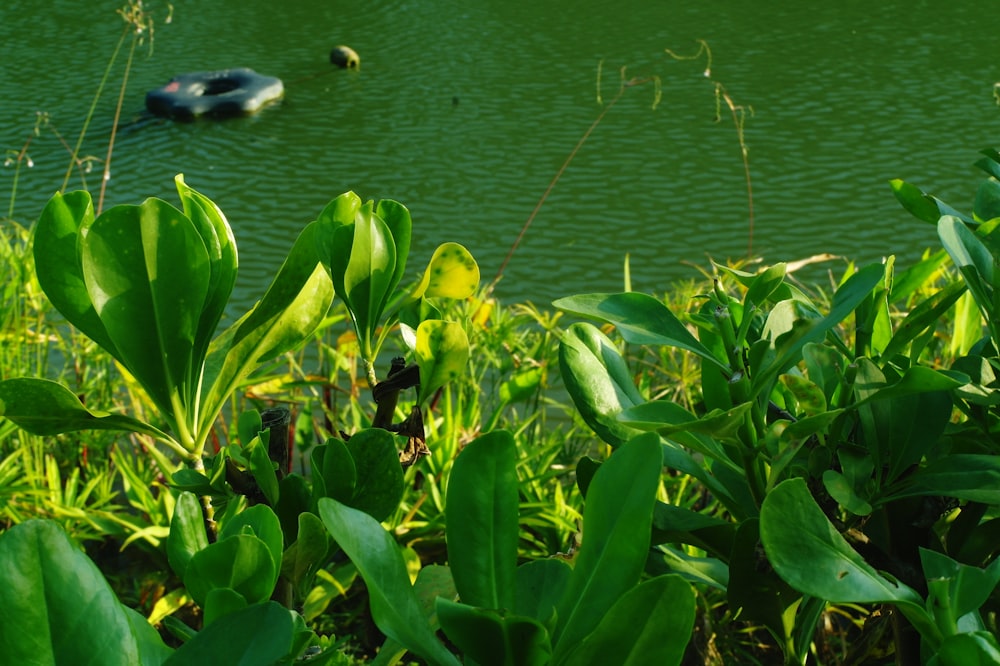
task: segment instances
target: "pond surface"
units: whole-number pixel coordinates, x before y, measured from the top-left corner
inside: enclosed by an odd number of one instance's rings
[[[416,236],[410,265],[416,272],[439,242],[460,241],[479,259],[485,280],[493,277],[544,191],[586,131],[618,94],[620,67],[631,77],[660,77],[662,98],[654,110],[654,84],[632,86],[608,111],[563,174],[510,262],[496,293],[506,302],[530,300],[545,306],[554,298],[580,292],[621,290],[624,258],[629,255],[634,289],[663,292],[672,280],[696,277],[709,260],[742,257],[749,247],[749,205],[739,140],[727,107],[716,123],[715,83],[721,84],[735,103],[753,109],[745,124],[754,210],[753,251],[771,263],[829,252],[867,263],[894,252],[904,266],[936,242],[934,229],[911,218],[896,204],[886,181],[903,177],[961,208],[969,208],[980,173],[971,166],[980,149],[999,144],[1000,112],[992,91],[1000,73],[995,44],[1000,14],[982,4],[902,0],[826,3],[714,1],[538,0],[401,0],[365,4],[306,0],[278,6],[269,0],[175,1],[169,25],[161,4],[146,2],[157,18],[153,53],[137,52],[117,133],[106,205],[159,196],[176,202],[172,179],[176,172],[219,204],[234,228],[242,258],[235,305],[241,310],[258,298],[298,232],[334,196],[351,189],[365,198],[394,198],[411,208]],[[0,11],[0,147],[16,152],[32,131],[36,111],[47,112],[50,123],[28,148],[35,167],[21,171],[12,217],[30,223],[62,181],[69,158],[52,128],[73,144],[122,28],[113,2],[3,0]],[[241,66],[284,79],[287,97],[252,118],[182,124],[148,117],[143,96],[179,73]],[[122,52],[91,123],[83,154],[105,158],[126,51]],[[327,59],[336,44],[350,44],[362,57],[360,71],[335,70]],[[709,43],[713,58],[710,78],[703,76],[707,60],[673,61],[664,50],[695,54],[700,39]],[[0,215],[7,215],[15,168],[0,169]],[[101,180],[97,166],[86,181],[95,193]],[[843,259],[812,271],[842,270]],[[597,102],[599,64],[603,106]]]

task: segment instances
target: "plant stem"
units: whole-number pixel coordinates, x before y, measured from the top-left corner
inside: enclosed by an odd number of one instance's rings
[[[622,80],[618,93],[605,107],[581,137],[562,165],[556,173],[524,224],[500,266],[494,278],[487,288],[485,294],[488,297],[502,278],[504,271],[538,213],[559,180],[583,145],[613,106],[621,99],[627,88],[653,81],[659,82],[658,77],[649,77],[641,79],[624,79],[625,68],[621,68]]]

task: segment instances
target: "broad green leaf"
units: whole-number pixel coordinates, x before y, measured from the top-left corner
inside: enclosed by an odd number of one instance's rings
[[[1000,183],[994,177],[981,182],[977,190],[973,208],[973,211],[977,219],[987,221],[1000,217]]]
[[[483,666],[544,666],[549,664],[552,650],[547,631],[537,620],[527,617],[506,614],[490,609],[483,609],[438,598],[436,605],[437,613],[443,630],[450,640],[471,660]]]
[[[459,662],[438,640],[423,614],[410,582],[400,550],[392,536],[373,518],[367,514],[339,503],[329,498],[321,498],[318,506],[320,517],[334,539],[355,565],[367,584],[372,617],[380,630],[415,654],[439,666],[458,666]]]
[[[318,223],[312,223],[302,231],[261,301],[247,314],[213,341],[210,349],[205,384],[210,387],[204,398],[200,422],[202,432],[206,432],[231,394],[245,377],[260,364],[299,345],[308,338],[325,317],[333,298],[333,288],[329,277],[319,260],[317,249],[321,228]]]
[[[249,605],[243,596],[230,588],[217,588],[209,590],[202,609],[204,621],[206,627],[220,618],[245,608]]]
[[[858,516],[868,516],[872,511],[872,506],[863,498],[858,495],[855,489],[841,473],[827,469],[821,477],[825,488],[832,498],[848,511]]]
[[[264,541],[255,536],[241,533],[221,539],[196,553],[191,558],[185,571],[184,583],[193,600],[203,606],[210,590],[220,588],[230,588],[241,594],[249,604],[255,604],[269,599],[273,591],[277,573],[272,554]]]
[[[414,288],[410,295],[414,300],[423,297],[443,297],[457,299],[467,298],[474,294],[479,285],[480,273],[478,265],[469,251],[459,243],[449,242],[441,245],[436,249],[420,281]]]
[[[32,434],[47,436],[86,429],[103,430],[123,430],[145,434],[160,441],[173,443],[173,438],[152,426],[128,416],[87,409],[76,395],[63,385],[50,380],[37,378],[14,378],[0,381],[0,414]]]
[[[920,366],[909,367],[901,378],[888,377],[870,360],[862,358],[856,361],[857,373],[855,385],[857,396],[856,404],[861,421],[865,442],[879,469],[888,466],[887,480],[891,481],[919,462],[936,443],[948,424],[952,409],[952,399],[948,391],[959,387],[962,383],[932,369]]]
[[[956,267],[960,270],[965,281],[984,316],[989,320],[992,315],[994,303],[992,293],[994,262],[992,254],[979,238],[960,220],[953,216],[944,216],[938,223],[938,234],[941,241]]]
[[[986,630],[952,635],[944,639],[937,654],[937,666],[994,666],[1000,662],[1000,645],[994,635]]]
[[[282,561],[283,543],[283,535],[279,520],[271,507],[264,504],[259,504],[249,507],[225,521],[221,526],[219,536],[220,540],[239,534],[245,534],[245,528],[249,527],[255,537],[264,542],[271,556],[275,572],[280,571]]]
[[[732,549],[735,530],[736,526],[732,522],[719,519],[709,515],[695,512],[679,506],[658,501],[654,504],[653,521],[653,533],[652,540],[654,544],[679,543],[694,545],[717,556],[727,558]]]
[[[464,448],[455,461],[447,488],[446,511],[446,533],[449,563],[461,601],[466,605],[492,609],[510,609],[514,607],[515,574],[518,552],[518,481],[515,469],[516,455],[514,439],[508,431],[495,431],[481,436]]]
[[[609,338],[594,326],[588,323],[576,323],[569,327],[560,341],[559,354],[560,369],[566,389],[583,419],[592,430],[604,441],[615,448],[642,431],[620,423],[616,418],[624,409],[647,402],[636,388],[630,371],[621,355]]]
[[[470,351],[468,337],[463,327],[458,323],[439,320],[428,320],[420,323],[417,329],[415,353],[420,372],[420,394],[418,402],[422,404],[435,394],[437,390],[466,371]]]
[[[713,363],[728,373],[728,366],[718,359],[691,334],[686,327],[662,302],[651,296],[637,292],[614,294],[594,294],[574,296],[557,300],[552,304],[557,308],[581,316],[596,319],[614,324],[626,341],[633,344],[660,345],[675,347],[689,351]]]
[[[890,359],[902,351],[906,345],[923,334],[928,330],[934,328],[945,314],[952,306],[966,291],[966,287],[964,283],[956,281],[948,284],[925,299],[920,301],[906,316],[896,329],[889,343],[883,351],[883,358]]]
[[[140,660],[137,666],[161,666],[172,654],[174,650],[166,646],[157,630],[146,617],[126,606],[121,605],[129,622],[136,639]]]
[[[516,591],[513,612],[518,615],[532,617],[547,623],[554,614],[556,606],[565,593],[572,569],[564,560],[552,559],[532,560],[517,567],[515,574]]]
[[[386,301],[390,295],[396,264],[395,244],[391,232],[381,219],[363,207],[354,225],[351,248],[344,274],[344,297],[356,326],[363,357],[370,361],[373,350],[371,344]]]
[[[128,615],[100,571],[67,536],[54,521],[31,520],[15,526],[0,535],[0,637],[0,651],[4,663],[110,666],[140,664],[139,646]]]
[[[321,520],[313,513],[306,511],[298,515],[298,523],[297,538],[283,553],[281,565],[281,572],[294,586],[298,587],[322,565],[330,549],[330,540],[327,532]]]
[[[174,512],[170,524],[170,530],[166,545],[168,561],[171,567],[182,580],[189,561],[195,554],[209,545],[202,508],[196,496],[190,492],[181,492],[175,503]]]
[[[756,276],[751,283],[744,298],[745,309],[752,306],[759,307],[783,284],[787,266],[782,262],[769,267]],[[745,317],[749,317],[752,313],[747,310],[743,313]]]
[[[919,188],[899,179],[889,181],[896,197],[903,207],[915,217],[931,224],[937,224],[942,215],[954,215],[960,217],[965,217],[960,213],[935,197],[924,193]]]
[[[314,502],[324,495],[345,503],[349,503],[353,497],[357,483],[357,469],[353,458],[344,441],[338,438],[328,438],[324,445],[314,448],[311,453]]]
[[[668,546],[661,546],[652,552],[646,568],[646,573],[652,575],[675,574],[692,583],[711,586],[725,593],[729,585],[730,573],[730,565],[714,557],[704,557],[688,555],[684,551]]]
[[[237,429],[239,441],[244,447],[248,447],[253,439],[263,430],[261,413],[254,409],[241,412],[237,419]]]
[[[754,397],[763,391],[769,391],[776,377],[801,360],[802,350],[807,344],[823,340],[826,333],[846,319],[870,294],[883,281],[884,267],[879,264],[872,264],[860,270],[849,278],[837,291],[834,295],[830,311],[825,317],[807,323],[808,329],[796,337],[792,343],[777,350],[777,358],[754,375],[751,392]]]
[[[346,503],[353,508],[363,511],[379,521],[385,520],[392,512],[398,508],[404,491],[403,475],[395,442],[394,436],[387,431],[379,428],[370,428],[355,433],[346,444],[347,449],[352,457],[357,475],[357,481],[350,501]]]
[[[257,483],[268,503],[273,506],[277,503],[279,490],[277,474],[275,464],[268,455],[268,446],[264,440],[269,437],[270,430],[268,433],[261,433],[265,439],[259,436],[251,440],[249,447],[248,468]]]
[[[183,175],[179,174],[174,179],[181,201],[184,214],[193,224],[204,242],[208,255],[210,268],[208,290],[195,337],[195,359],[205,358],[209,344],[227,305],[237,277],[238,259],[236,243],[231,228],[219,207],[207,197],[196,191],[184,182]]]
[[[851,548],[826,517],[811,495],[804,479],[796,478],[780,483],[765,497],[760,513],[760,538],[771,564],[778,575],[800,593],[836,603],[894,603],[925,637],[933,642],[941,638],[924,608],[922,598],[912,589],[901,583],[884,578]]]
[[[642,403],[622,410],[617,420],[629,427],[644,431],[655,430],[665,437],[674,439],[696,452],[720,461],[742,472],[742,467],[732,462],[718,441],[730,438],[735,434],[735,430],[744,423],[746,413],[751,407],[750,403],[745,403],[725,412],[716,409],[699,418],[689,412],[681,406],[669,400],[659,400]],[[691,435],[707,435],[705,438]]]
[[[291,648],[293,633],[293,619],[291,613],[276,602],[268,601],[261,604],[254,604],[220,618],[203,629],[179,648],[163,666],[217,666],[221,664],[237,664],[241,666],[272,666],[287,656]]]
[[[650,433],[635,438],[618,448],[598,470],[590,484],[586,499],[583,520],[584,535],[565,594],[557,608],[558,623],[553,635],[554,661],[559,661],[587,635],[591,633],[613,604],[628,590],[637,584],[645,564],[649,548],[653,508],[663,460],[659,437]]]
[[[395,248],[395,254],[396,258],[395,267],[385,299],[382,304],[382,309],[385,308],[392,293],[403,277],[410,248],[412,232],[412,221],[408,209],[402,204],[392,200],[384,199],[379,201],[375,208],[375,213],[386,225],[391,232]]]
[[[680,663],[691,635],[695,616],[695,594],[690,584],[677,575],[664,575],[647,581],[628,591],[616,602],[594,631],[577,646],[563,663],[567,666],[590,666],[594,664],[619,664],[623,666],[644,666],[651,664],[667,666]]]
[[[946,581],[949,594],[948,607],[953,620],[978,610],[989,598],[1000,581],[1000,560],[994,560],[986,569],[962,564],[942,553],[920,548],[920,558],[925,577],[928,581],[939,580]]]
[[[81,242],[83,274],[91,300],[123,363],[164,413],[177,417],[179,427],[185,427],[186,410],[194,410],[203,359],[194,357],[195,338],[209,289],[210,265],[205,244],[192,223],[183,213],[161,200],[152,198],[137,206],[116,206],[103,213],[90,226]]]
[[[92,224],[95,218],[91,195],[85,191],[76,191],[65,194],[56,193],[45,206],[34,229],[33,244],[33,254],[36,272],[39,283],[53,305],[68,321],[114,356],[121,359],[103,323],[98,316],[90,297],[84,279],[81,256],[80,240],[84,231]]]
[[[952,454],[929,462],[911,477],[888,497],[884,501],[913,496],[942,496],[994,505],[1000,504],[1000,457],[993,455],[963,454]]]

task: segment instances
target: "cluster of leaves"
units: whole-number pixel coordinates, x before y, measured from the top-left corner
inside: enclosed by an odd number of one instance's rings
[[[336,290],[345,301],[360,340],[389,329],[384,310],[389,302],[401,303],[389,314],[408,308],[424,400],[459,372],[469,353],[463,327],[431,317],[437,310],[426,298],[435,296],[466,297],[478,287],[478,266],[463,247],[448,243],[437,250],[416,289],[402,296],[396,293],[408,251],[411,218],[405,208],[392,202],[362,204],[352,192],[335,199],[315,221],[304,228],[262,301],[216,337],[215,333],[236,278],[237,250],[229,224],[214,203],[176,178],[183,211],[155,198],[136,206],[116,206],[95,218],[89,193],[55,194],[35,227],[32,240],[39,285],[62,315],[114,358],[155,407],[161,425],[128,415],[100,411],[85,405],[66,385],[33,376],[0,380],[0,415],[34,435],[47,436],[80,430],[125,430],[167,446],[167,453],[148,447],[164,479],[178,493],[164,544],[172,570],[184,584],[159,612],[164,616],[192,600],[201,610],[201,631],[168,617],[166,626],[185,647],[173,653],[155,635],[135,626],[133,614],[106,599],[106,584],[61,593],[45,625],[55,631],[68,608],[96,604],[128,630],[82,655],[102,662],[112,651],[131,663],[161,663],[198,650],[206,662],[217,663],[202,646],[214,642],[224,649],[234,621],[250,633],[242,633],[252,645],[258,620],[279,622],[272,649],[261,652],[252,664],[294,659],[319,641],[298,614],[275,608],[270,599],[279,597],[287,607],[300,606],[314,574],[336,552],[315,512],[321,498],[333,498],[382,520],[399,506],[404,487],[395,436],[385,428],[360,430],[347,441],[335,438],[312,450],[313,481],[288,473],[281,457],[288,430],[279,435],[252,411],[240,416],[239,437],[206,459],[205,448],[220,413],[242,381],[263,363],[303,343],[323,321]],[[49,524],[29,521],[4,534],[3,566],[13,571],[24,552],[49,548],[65,551],[65,537],[56,536]],[[0,640],[12,655],[40,649],[16,604],[10,603]],[[18,586],[46,595],[44,578],[72,576],[83,560],[67,557],[43,562],[37,577],[22,577]],[[43,652],[58,660],[64,647],[44,641]],[[362,346],[372,367],[379,344]],[[337,650],[325,650],[324,664],[337,657]]]
[[[639,293],[597,294],[560,299],[555,305],[570,313],[612,324],[626,343],[679,348],[701,362],[701,403],[695,411],[669,399],[647,399],[634,385],[631,371],[617,345],[597,327],[585,322],[570,325],[560,347],[563,376],[575,404],[592,429],[615,451],[648,432],[659,434],[664,466],[698,480],[719,506],[711,515],[660,502],[654,512],[655,571],[674,571],[725,593],[729,608],[769,629],[789,664],[807,662],[820,616],[832,604],[893,605],[897,627],[893,648],[902,663],[957,664],[995,662],[1000,656],[995,626],[986,623],[996,610],[1000,446],[996,440],[997,297],[1000,216],[1000,155],[991,151],[980,165],[992,176],[979,190],[973,215],[961,215],[906,183],[893,183],[898,197],[917,217],[936,224],[944,250],[897,274],[892,259],[848,272],[825,310],[787,279],[783,263],[754,274],[725,268],[690,320],[696,335],[659,300]],[[940,319],[950,311],[962,340],[972,333],[976,341],[944,369],[931,354]],[[949,257],[962,276],[924,297]],[[879,641],[865,635],[857,644],[874,649]],[[967,297],[977,308],[952,308]]]

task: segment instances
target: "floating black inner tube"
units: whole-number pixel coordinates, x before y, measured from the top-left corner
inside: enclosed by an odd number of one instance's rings
[[[215,118],[223,118],[253,114],[265,105],[281,98],[285,92],[280,79],[259,74],[247,67],[211,72],[196,72],[176,76],[165,86],[147,93],[146,102],[148,110],[159,116],[188,121],[204,116]]]

